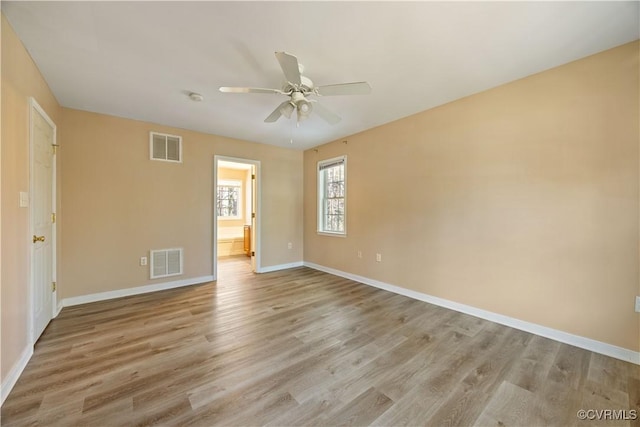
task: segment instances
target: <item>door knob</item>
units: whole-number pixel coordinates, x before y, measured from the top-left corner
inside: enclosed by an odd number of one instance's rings
[[[39,241],[44,242],[45,240],[45,236],[38,236],[34,235],[33,238],[33,243],[35,243]]]

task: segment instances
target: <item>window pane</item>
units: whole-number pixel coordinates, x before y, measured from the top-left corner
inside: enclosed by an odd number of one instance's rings
[[[325,218],[326,227],[324,231],[339,232],[344,231],[344,215],[340,214],[341,215],[336,215],[328,214]]]
[[[334,200],[332,199],[328,199],[327,202],[327,214],[331,215],[335,214],[334,207]]]
[[[342,215],[343,213],[343,199],[333,199],[329,201],[328,213],[332,215]]]
[[[218,216],[225,217],[239,217],[238,206],[240,188],[235,186],[218,186],[217,191],[217,199],[216,204]]]

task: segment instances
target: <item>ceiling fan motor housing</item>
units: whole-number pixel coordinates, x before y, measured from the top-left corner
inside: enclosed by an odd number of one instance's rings
[[[289,82],[285,82],[282,89],[282,92],[287,93],[300,92],[304,94],[310,94],[314,93],[314,85],[311,79],[304,76],[300,76],[301,84],[299,85]]]

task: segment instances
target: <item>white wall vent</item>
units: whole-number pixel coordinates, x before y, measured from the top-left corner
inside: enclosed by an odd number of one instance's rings
[[[172,248],[173,249],[150,250],[150,278],[152,279],[178,275],[183,274],[183,248]]]
[[[150,132],[150,157],[152,160],[156,160],[182,163],[182,149],[181,145],[182,139],[180,136],[158,133],[154,132]]]

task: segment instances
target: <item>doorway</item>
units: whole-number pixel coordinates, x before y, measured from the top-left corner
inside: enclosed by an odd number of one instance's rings
[[[222,156],[215,156],[214,163],[214,210],[213,257],[214,269],[213,274],[216,281],[221,274],[229,272],[240,273],[257,271],[260,265],[259,224],[259,173],[260,161]]]
[[[29,204],[30,208],[31,254],[30,268],[31,342],[35,343],[54,316],[56,305],[56,231],[55,227],[56,197],[56,126],[46,113],[35,100],[31,97],[30,114],[30,189]]]

